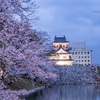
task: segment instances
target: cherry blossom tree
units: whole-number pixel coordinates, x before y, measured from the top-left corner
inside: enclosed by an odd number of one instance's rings
[[[19,1],[20,0],[0,0],[0,47],[1,45],[0,52],[0,60],[5,64],[3,77],[4,76],[5,76],[9,78],[9,83],[11,83],[12,79],[18,77],[16,78],[20,77],[21,78],[24,74],[26,78],[34,79],[38,77],[41,80],[45,80],[48,78],[56,79],[57,76],[56,75],[52,73],[55,69],[49,64],[52,62],[48,61],[47,62],[47,57],[44,55],[48,52],[45,51],[45,47],[44,43],[45,41],[44,39],[40,39],[40,38],[37,34],[39,33],[34,29],[32,29],[32,27],[27,17],[24,15],[21,4]],[[20,16],[20,21],[16,20],[15,21],[14,15],[16,14]]]

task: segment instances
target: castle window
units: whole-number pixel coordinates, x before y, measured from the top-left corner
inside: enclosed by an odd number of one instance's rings
[[[62,47],[62,45],[59,46]]]
[[[63,56],[63,58],[66,58],[66,56]]]

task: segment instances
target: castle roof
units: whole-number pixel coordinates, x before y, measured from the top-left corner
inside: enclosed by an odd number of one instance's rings
[[[62,42],[60,43],[64,42],[68,42],[70,41],[66,41],[66,37],[65,36],[63,37],[56,37],[55,35],[54,42]]]
[[[56,55],[57,54],[72,54],[68,51],[70,50],[65,50],[61,47],[57,50],[52,50],[46,55],[48,56],[52,56],[52,54]]]
[[[68,51],[70,50],[64,50],[61,46],[58,50],[57,49],[55,53],[64,54],[68,53],[66,54],[72,54]]]

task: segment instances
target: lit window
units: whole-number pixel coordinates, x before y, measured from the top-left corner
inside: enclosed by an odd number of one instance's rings
[[[3,70],[0,70],[0,76],[4,75],[3,74]]]
[[[77,60],[77,55],[76,58]]]
[[[63,58],[66,58],[66,56],[63,56]]]

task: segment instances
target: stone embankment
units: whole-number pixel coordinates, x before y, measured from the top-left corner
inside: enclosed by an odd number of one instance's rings
[[[97,72],[95,67],[91,66],[56,66],[54,67],[58,70],[55,72],[58,76],[58,78],[56,82],[54,83],[59,85],[62,84],[87,84],[92,83],[90,84],[94,83],[92,84],[96,83],[100,83],[100,77]]]

